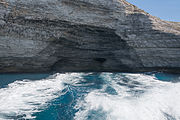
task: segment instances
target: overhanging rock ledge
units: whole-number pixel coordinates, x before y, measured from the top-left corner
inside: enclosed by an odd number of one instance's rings
[[[80,71],[82,72],[87,71],[98,72],[102,71],[117,72],[136,72],[153,71],[180,72],[180,23],[164,21],[147,13],[124,0],[33,0],[0,0],[0,72],[45,72],[54,70],[63,72],[70,71]]]

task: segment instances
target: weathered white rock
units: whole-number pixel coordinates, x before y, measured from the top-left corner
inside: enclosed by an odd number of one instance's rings
[[[180,23],[164,21],[152,16],[140,9],[124,0],[40,0],[36,1],[28,0],[3,0],[3,2],[0,1],[0,72],[44,72],[53,70],[62,71],[127,71],[131,71],[133,72],[159,70],[157,71],[180,72]]]

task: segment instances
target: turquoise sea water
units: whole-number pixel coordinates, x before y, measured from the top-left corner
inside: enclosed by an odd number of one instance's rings
[[[137,74],[129,73],[56,73],[52,74],[0,74],[0,120],[32,120],[30,119],[39,120],[180,120],[180,75],[167,74],[163,73],[135,73]]]

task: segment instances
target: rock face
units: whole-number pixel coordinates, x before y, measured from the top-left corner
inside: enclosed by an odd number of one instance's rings
[[[133,5],[128,3],[124,0],[33,0],[0,0],[0,72],[43,72],[55,70],[63,72],[68,71],[123,71],[128,72],[151,71],[157,71],[180,72],[180,23],[170,22],[164,21],[152,16]]]

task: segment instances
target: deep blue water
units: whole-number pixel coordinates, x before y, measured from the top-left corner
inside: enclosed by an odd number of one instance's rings
[[[27,120],[31,119],[38,120],[180,120],[180,75],[176,74],[154,73],[135,73],[137,74],[129,73],[57,73],[53,74],[0,74],[0,120]]]

